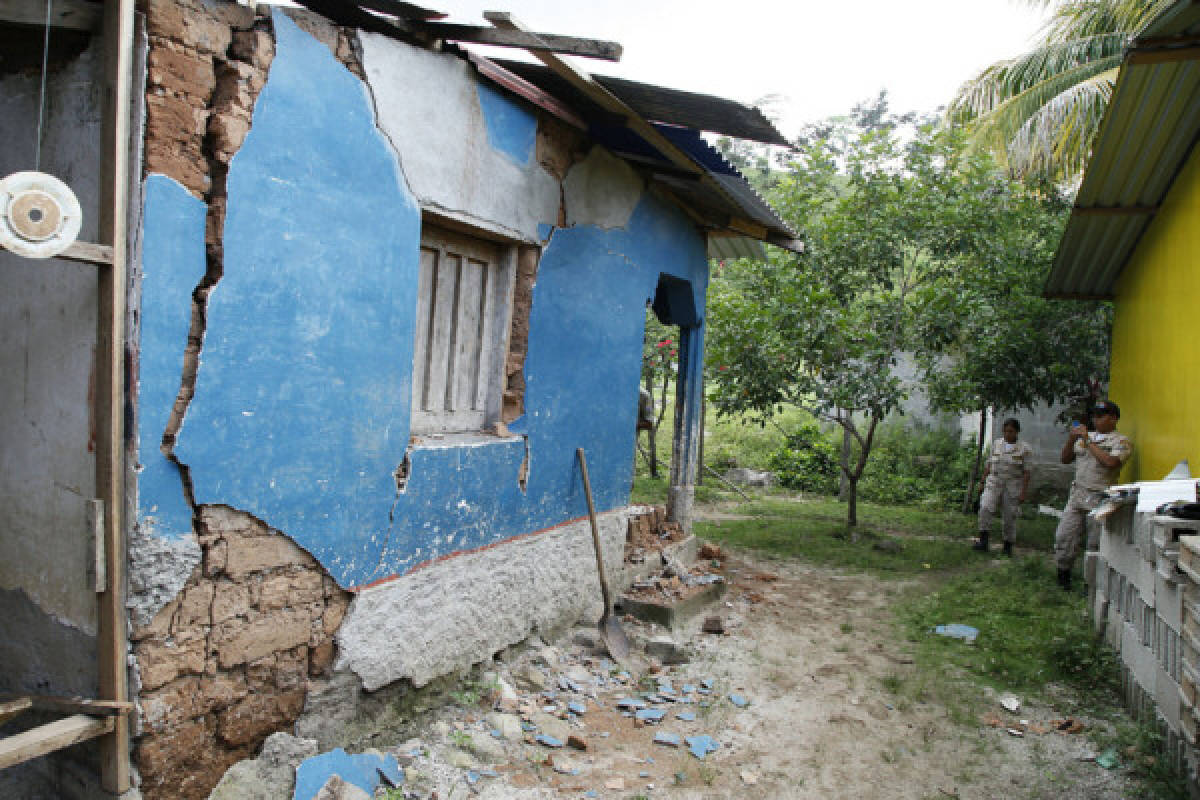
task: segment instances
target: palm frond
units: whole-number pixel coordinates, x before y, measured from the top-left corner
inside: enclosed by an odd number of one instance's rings
[[[1007,153],[1010,141],[1029,119],[1054,100],[1076,84],[1085,82],[1119,67],[1122,55],[1115,55],[1101,60],[1085,63],[1046,79],[1005,100],[988,113],[977,118],[972,127],[972,138],[980,145],[999,153]]]
[[[1111,97],[1119,69],[1115,67],[1076,83],[1054,97],[1029,118],[1007,145],[1010,169],[1019,174],[1048,174],[1054,177],[1079,173],[1085,168],[1094,136],[1099,126]]]
[[[1042,45],[1016,58],[995,64],[961,87],[949,107],[949,114],[955,121],[965,121],[989,114],[1008,100],[1058,75],[1084,64],[1121,54],[1129,41],[1128,35],[1121,33],[1107,33],[1076,40]]]

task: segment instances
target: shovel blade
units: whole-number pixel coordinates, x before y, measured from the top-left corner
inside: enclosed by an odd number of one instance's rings
[[[627,637],[616,616],[606,611],[598,623],[598,631],[609,653],[613,660],[624,667],[629,668],[631,648]]]

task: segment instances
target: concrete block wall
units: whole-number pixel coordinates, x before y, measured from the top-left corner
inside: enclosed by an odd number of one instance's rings
[[[1085,564],[1089,608],[1096,629],[1118,653],[1122,664],[1122,690],[1129,712],[1138,719],[1154,719],[1164,737],[1164,755],[1188,775],[1193,795],[1200,793],[1200,754],[1197,731],[1195,678],[1200,662],[1200,639],[1200,617],[1193,617],[1188,607],[1200,598],[1200,574],[1177,566],[1182,540],[1193,523],[1169,522],[1151,513],[1138,513],[1130,502],[1107,516],[1088,520],[1098,528],[1098,549],[1087,554]]]

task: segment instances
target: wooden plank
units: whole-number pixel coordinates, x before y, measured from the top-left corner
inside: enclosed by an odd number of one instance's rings
[[[361,8],[368,9],[393,16],[397,16],[406,19],[434,20],[445,18],[447,14],[429,9],[399,0],[357,0],[356,4]]]
[[[119,718],[96,718],[85,715],[76,715],[0,740],[0,770],[96,737],[112,733]]]
[[[21,697],[5,701],[0,701],[0,724],[33,707],[30,697]]]
[[[1149,65],[1200,60],[1200,46],[1188,46],[1186,47],[1158,48],[1147,49],[1135,48],[1130,50],[1126,58],[1126,63],[1133,65]]]
[[[612,93],[593,79],[589,74],[564,61],[553,53],[543,50],[533,50],[532,55],[607,110],[621,114],[626,118],[626,124],[673,163],[688,173],[703,173],[689,156],[673,144]],[[483,17],[499,29],[529,31],[508,12],[489,11],[484,13]],[[718,194],[724,195],[718,188]]]
[[[8,694],[0,695],[0,703],[27,701],[34,709],[69,714],[87,714],[93,716],[116,716],[129,713],[133,708],[133,704],[129,702],[106,701],[80,697],[71,697],[44,695],[19,696]]]
[[[98,32],[102,28],[103,8],[100,4],[78,0],[53,0],[51,7],[50,24],[52,28],[58,28],[91,32]],[[46,0],[0,0],[0,22],[5,22],[42,28],[46,25],[47,5]]]
[[[420,22],[411,24],[414,29],[434,38],[504,47],[515,47],[527,50],[572,55],[615,62],[621,59],[623,48],[618,42],[544,33],[535,33],[522,30],[439,22]]]
[[[112,247],[108,245],[103,245],[76,241],[58,256],[58,258],[104,266],[110,266],[113,260]]]
[[[467,57],[476,67],[481,75],[522,97],[578,129],[586,131],[588,127],[586,123],[556,98],[526,80],[486,58],[474,52],[467,52]]]
[[[448,393],[448,409],[455,411],[474,410],[478,385],[478,373],[480,360],[481,308],[486,299],[486,273],[488,266],[485,262],[463,256],[458,295],[456,306],[454,373],[449,376]]]
[[[435,249],[423,244],[420,250],[420,264],[414,337],[413,376],[412,381],[412,406],[414,411],[424,410],[425,394],[429,362],[429,343],[431,339],[433,285],[439,252]]]
[[[99,243],[113,247],[111,268],[99,270],[98,285],[95,416],[96,424],[96,496],[104,503],[104,544],[106,567],[106,590],[98,596],[97,671],[99,693],[104,700],[127,703],[127,619],[125,607],[124,475],[124,358],[127,267],[128,193],[132,175],[130,166],[134,17],[134,0],[108,0],[103,5],[103,108],[98,219]],[[112,794],[122,794],[130,789],[130,729],[127,715],[105,719],[100,751],[102,788]],[[85,716],[89,726],[97,723]]]
[[[462,257],[442,250],[438,261],[434,291],[432,298],[432,310],[433,318],[429,348],[430,352],[423,409],[427,411],[441,411],[447,408],[449,377],[453,373],[454,311]]]

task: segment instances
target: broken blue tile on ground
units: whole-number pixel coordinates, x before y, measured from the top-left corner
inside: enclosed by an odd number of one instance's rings
[[[953,638],[959,638],[969,643],[973,643],[978,635],[979,630],[971,626],[954,623],[953,624],[939,625],[933,629],[936,634]]]
[[[572,702],[568,704],[568,710],[575,714],[580,715],[585,714],[587,710],[587,706],[583,703],[579,702]]]
[[[638,710],[635,714],[636,718],[648,723],[655,723],[661,721],[664,717],[666,712],[661,709],[648,708]]]
[[[661,731],[656,733],[654,739],[654,743],[678,748],[681,744],[681,737],[677,734]]]
[[[749,701],[739,694],[730,694],[728,698],[732,704],[739,708],[745,708],[749,703]]]
[[[562,741],[546,734],[540,734],[536,737],[536,741],[544,746],[551,748],[561,748],[565,745]]]
[[[331,777],[336,774],[344,781],[360,788],[370,794],[385,780],[398,787],[404,780],[404,774],[394,756],[364,753],[351,755],[340,747],[332,751],[309,758],[300,764],[296,771],[296,779],[293,800],[312,800]]]
[[[679,712],[676,716],[677,719],[688,722],[695,721],[696,715],[694,712],[687,711],[683,712]]]
[[[617,708],[626,709],[638,709],[645,708],[646,704],[644,701],[629,697],[627,697],[619,700],[616,705]]]
[[[699,760],[703,760],[707,754],[714,752],[719,748],[719,743],[708,735],[704,734],[692,737],[687,737],[686,742],[691,753]]]

